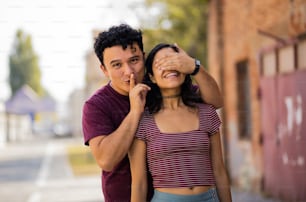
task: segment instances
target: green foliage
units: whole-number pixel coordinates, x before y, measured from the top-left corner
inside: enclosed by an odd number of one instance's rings
[[[26,84],[30,86],[38,95],[42,95],[44,92],[40,82],[41,78],[41,74],[40,69],[38,63],[38,57],[33,50],[31,36],[25,34],[22,30],[18,30],[16,33],[13,49],[10,55],[9,60],[9,82],[11,90],[13,96],[19,88]]]
[[[143,27],[145,49],[147,53],[154,45],[161,42],[176,43],[193,57],[201,59],[202,64],[207,65],[207,31],[208,9],[208,0],[146,0],[146,4],[148,9],[148,17],[145,18],[142,23]],[[152,16],[151,17],[149,11],[154,9],[160,12]]]

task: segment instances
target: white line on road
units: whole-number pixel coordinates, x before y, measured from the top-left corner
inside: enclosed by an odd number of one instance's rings
[[[53,155],[55,151],[55,145],[49,142],[45,150],[44,158],[42,162],[36,182],[36,185],[39,187],[45,186],[46,184],[47,177],[48,177],[51,160]],[[38,191],[34,191],[30,196],[28,200],[28,202],[40,202],[41,197],[41,193]]]
[[[41,168],[40,167],[40,171],[38,177],[36,181],[36,185],[40,187],[45,186],[46,184],[47,177],[49,173],[49,170],[52,157],[55,151],[55,145],[51,143],[48,143],[45,153]]]
[[[29,198],[28,201],[29,202],[40,202],[41,196],[41,194],[40,193],[36,191],[37,192],[32,193]]]

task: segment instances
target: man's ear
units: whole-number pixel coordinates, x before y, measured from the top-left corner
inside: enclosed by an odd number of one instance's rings
[[[153,75],[151,74],[149,74],[150,80],[154,83],[156,83],[156,81]]]
[[[100,69],[102,70],[106,77],[109,77],[109,75],[106,67],[102,64],[100,64]]]

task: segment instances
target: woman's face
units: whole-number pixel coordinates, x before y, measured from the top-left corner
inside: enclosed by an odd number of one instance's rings
[[[171,53],[175,52],[172,48],[168,47],[162,49],[157,52],[154,58],[152,67],[153,75],[151,75],[151,80],[158,85],[161,90],[166,89],[171,89],[180,88],[183,83],[185,79],[186,75],[179,72],[175,70],[166,70],[158,69],[156,65],[155,66],[155,62],[163,57],[168,54]]]

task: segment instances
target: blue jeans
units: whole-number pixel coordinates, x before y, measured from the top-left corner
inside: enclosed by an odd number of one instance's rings
[[[156,191],[158,190],[154,190],[154,194],[152,199],[151,202],[219,202],[219,201],[216,189],[215,188],[211,188],[206,192],[200,194],[192,195],[182,195],[172,194]]]

